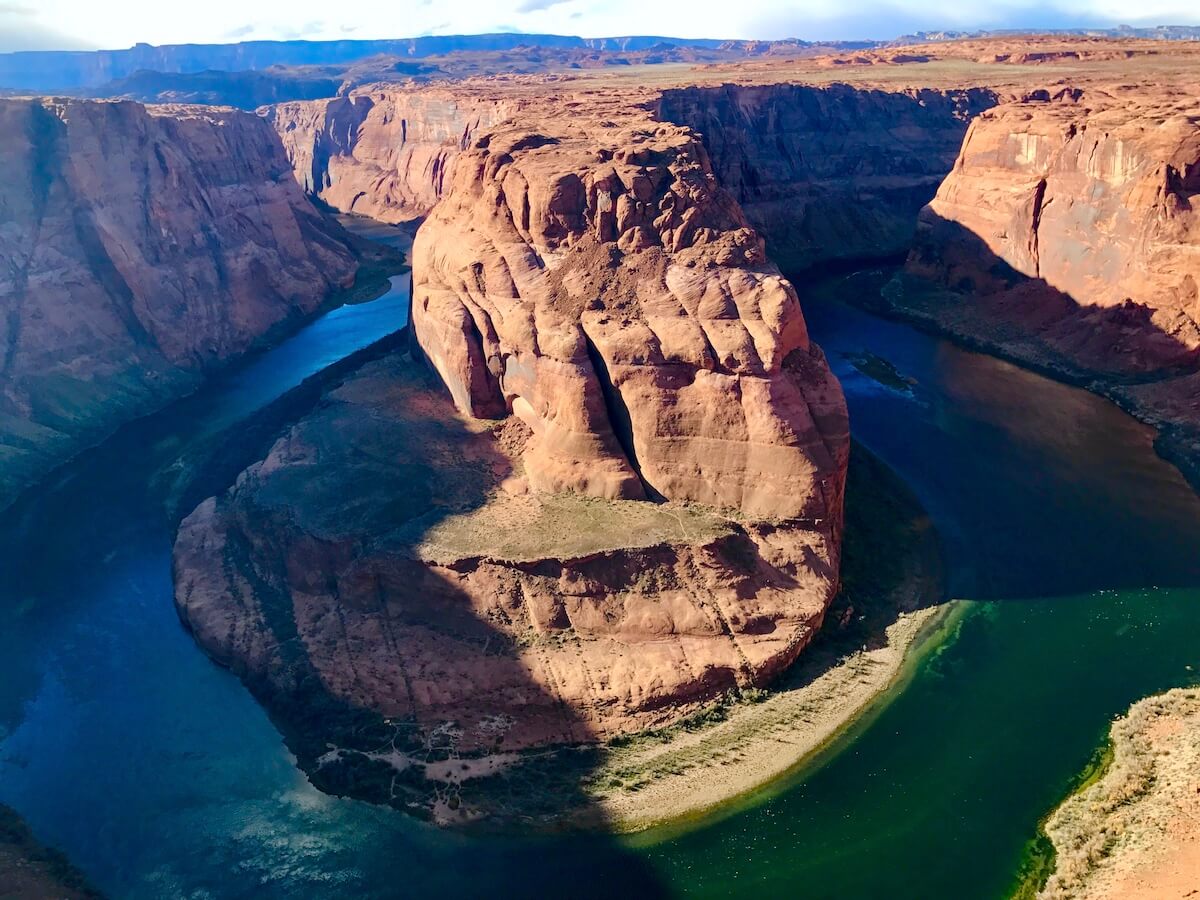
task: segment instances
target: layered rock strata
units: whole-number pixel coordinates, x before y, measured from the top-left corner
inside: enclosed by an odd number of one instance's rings
[[[267,123],[252,115],[222,109],[148,108],[129,102],[0,100],[0,155],[8,176],[0,187],[0,483],[0,506],[18,489],[83,444],[193,387],[202,373],[249,350],[271,330],[310,315],[335,291],[352,283],[358,265],[342,231],[318,215],[296,185],[277,138]]]
[[[1171,90],[1064,90],[1052,97],[1008,104],[980,115],[970,129],[955,167],[921,217],[917,244],[889,299],[897,306],[986,347],[1105,392],[1148,421],[1165,427],[1177,451],[1200,451],[1200,221],[1194,209],[1200,197],[1200,112],[1193,95]]]
[[[266,114],[281,138],[298,180],[306,192],[339,211],[364,215],[389,223],[408,221],[426,214],[441,197],[458,153],[471,144],[476,134],[510,115],[517,105],[513,100],[480,98],[439,89],[416,91],[387,88],[361,91],[333,99],[284,103],[270,108]]]
[[[604,102],[618,108],[644,103],[660,121],[687,127],[701,135],[717,178],[738,199],[749,222],[767,239],[771,256],[787,272],[838,261],[903,255],[911,244],[917,214],[952,167],[971,116],[997,103],[997,95],[989,89],[925,89],[863,90],[844,85],[821,87],[789,84],[727,85],[650,90],[642,88],[598,92],[592,97],[567,100],[562,107],[568,116],[572,104]],[[404,89],[395,85],[365,88],[335,100],[281,104],[269,112],[305,189],[338,210],[363,212],[393,222],[424,216],[444,192],[455,159],[481,131],[543,103],[548,87],[525,91],[469,81],[453,88]]]
[[[226,495],[203,503],[182,525],[175,555],[178,608],[202,645],[245,678],[279,718],[305,768],[327,789],[388,802],[440,821],[499,814],[495,798],[514,771],[549,763],[537,748],[592,742],[676,721],[728,691],[762,684],[793,661],[815,633],[836,587],[848,434],[844,401],[819,349],[809,341],[795,292],[764,256],[762,241],[714,177],[702,144],[690,130],[656,123],[640,107],[583,109],[575,117],[545,116],[492,129],[460,154],[449,186],[415,243],[412,323],[415,355],[430,362],[437,386],[420,382],[419,363],[394,358],[362,371],[287,435]]]

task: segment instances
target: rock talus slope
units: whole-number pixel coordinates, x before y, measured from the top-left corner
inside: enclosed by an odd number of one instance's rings
[[[193,387],[200,373],[248,350],[272,328],[314,312],[331,292],[352,283],[358,263],[339,230],[320,217],[295,184],[275,133],[258,117],[230,110],[144,107],[127,102],[0,100],[0,155],[7,173],[0,194],[0,501],[82,444]]]
[[[226,495],[206,502],[182,524],[175,557],[178,606],[202,646],[245,678],[284,724],[302,765],[327,789],[388,802],[443,821],[497,813],[483,777],[503,767],[545,764],[521,754],[547,746],[590,742],[675,721],[727,691],[759,684],[788,665],[813,637],[836,587],[848,434],[844,401],[819,349],[809,341],[794,289],[764,257],[762,241],[714,177],[704,148],[690,130],[657,123],[640,107],[592,109],[581,103],[571,115],[543,115],[495,127],[460,153],[444,195],[414,245],[413,332],[416,351],[436,372],[436,390],[415,361],[393,358],[361,372],[290,432]],[[317,721],[306,710],[331,706],[343,712]]]

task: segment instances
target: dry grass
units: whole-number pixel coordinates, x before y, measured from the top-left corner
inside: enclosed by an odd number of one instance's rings
[[[1200,892],[1200,690],[1179,689],[1140,701],[1112,726],[1113,758],[1105,774],[1065,802],[1049,819],[1044,829],[1057,850],[1057,867],[1039,896],[1045,900],[1109,900],[1188,895],[1187,891]]]
[[[678,504],[652,504],[640,501],[612,501],[569,494],[547,495],[509,495],[499,490],[480,508],[449,516],[428,530],[418,547],[418,554],[429,562],[446,563],[463,558],[484,557],[515,562],[537,561],[551,556],[561,559],[573,559],[616,549],[647,547],[667,543],[704,544],[731,531],[731,519],[703,508]]]

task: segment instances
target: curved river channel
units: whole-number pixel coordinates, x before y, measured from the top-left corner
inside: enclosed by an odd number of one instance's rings
[[[1110,720],[1141,696],[1200,680],[1200,500],[1152,448],[1153,433],[1101,399],[828,299],[805,302],[810,327],[845,384],[855,436],[906,479],[934,517],[945,543],[951,593],[968,601],[957,629],[917,663],[903,687],[823,754],[786,780],[701,822],[622,839],[598,836],[518,838],[442,833],[394,812],[319,794],[298,773],[275,727],[234,677],[208,662],[178,624],[171,598],[169,524],[155,471],[193,442],[239,428],[308,376],[401,327],[408,307],[404,276],[378,301],[335,311],[204,391],[82,456],[4,514],[0,530],[0,799],[23,815],[40,838],[61,848],[112,897],[262,898],[548,896],[786,896],[806,898],[1000,898],[1010,886],[1036,826],[1102,741]],[[873,380],[855,367],[866,353],[889,362],[904,380]],[[826,293],[848,296],[872,280],[851,275]]]

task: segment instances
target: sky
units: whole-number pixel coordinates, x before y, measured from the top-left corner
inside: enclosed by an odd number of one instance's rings
[[[686,0],[341,0],[55,0],[0,0],[0,50],[78,48],[124,48],[136,43],[221,43],[255,39],[395,38],[419,35],[518,31],[599,36],[653,34],[682,37],[847,39],[888,38],[918,29],[1041,28],[1115,25],[1200,24],[1200,5],[1193,0],[990,0],[986,3],[948,4],[941,0]]]

